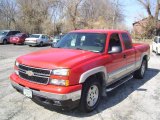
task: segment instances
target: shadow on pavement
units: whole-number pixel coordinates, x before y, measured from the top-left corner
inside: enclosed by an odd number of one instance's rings
[[[103,98],[100,103],[97,109],[90,113],[82,113],[80,112],[76,109],[69,111],[64,111],[55,109],[52,107],[46,106],[44,104],[43,107],[49,110],[59,112],[57,113],[64,114],[69,116],[80,117],[88,117],[99,113],[118,104],[119,103],[129,96],[132,92],[136,91],[140,91],[141,93],[141,91],[146,92],[147,90],[148,89],[140,88],[140,87],[157,75],[160,71],[160,70],[151,68],[149,68],[146,72],[144,79],[141,80],[137,79],[132,79],[129,81],[120,86],[114,90],[108,93],[107,96],[108,97],[103,97]],[[40,105],[42,106],[41,104],[38,105]]]

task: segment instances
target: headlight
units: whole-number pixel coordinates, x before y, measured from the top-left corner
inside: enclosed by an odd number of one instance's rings
[[[54,75],[65,76],[69,76],[69,69],[56,69],[52,71],[53,76]]]
[[[69,86],[69,80],[61,80],[55,79],[51,79],[50,82],[50,84],[62,86]]]
[[[15,64],[15,66],[19,67],[19,62],[16,61]]]

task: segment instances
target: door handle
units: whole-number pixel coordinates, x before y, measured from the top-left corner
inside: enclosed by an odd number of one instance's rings
[[[126,58],[126,55],[123,55],[123,58]]]

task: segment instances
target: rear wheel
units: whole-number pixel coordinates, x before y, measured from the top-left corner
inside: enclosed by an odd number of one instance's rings
[[[43,46],[43,42],[40,42],[39,46],[42,47]]]
[[[156,55],[158,55],[158,48],[156,48]]]
[[[143,60],[141,66],[138,70],[134,72],[134,78],[141,79],[143,79],[145,72],[147,68],[147,60]]]
[[[7,40],[5,38],[3,41],[4,46],[6,43],[7,45]]]
[[[90,112],[94,110],[98,105],[101,97],[101,86],[97,79],[93,77],[90,77],[83,85],[83,87],[81,99],[79,107],[80,111],[85,112]]]
[[[152,47],[152,52],[154,52],[153,45]]]

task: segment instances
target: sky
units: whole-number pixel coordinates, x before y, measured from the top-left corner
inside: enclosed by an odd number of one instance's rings
[[[141,3],[139,3],[135,0],[121,0],[122,2],[122,6],[123,6],[122,8],[124,12],[123,12],[125,16],[125,23],[130,30],[132,28],[132,24],[137,21],[147,16],[147,12],[145,10],[140,4]]]

